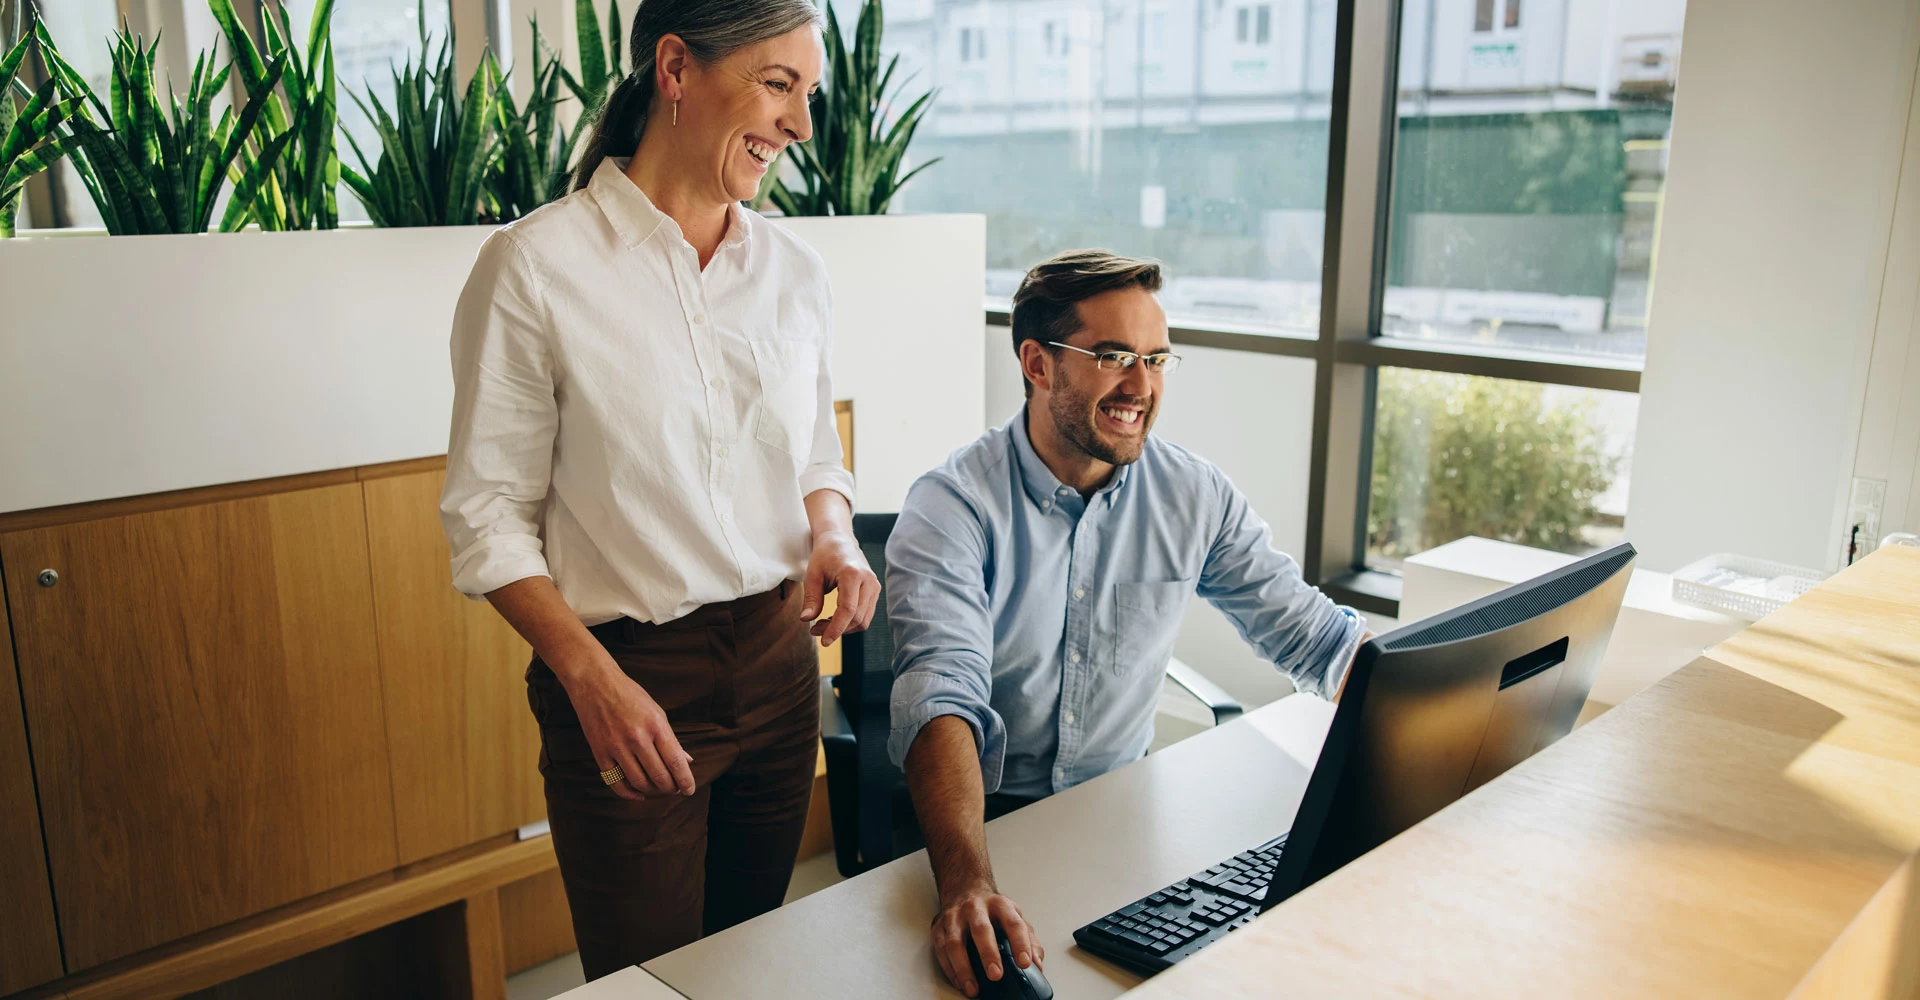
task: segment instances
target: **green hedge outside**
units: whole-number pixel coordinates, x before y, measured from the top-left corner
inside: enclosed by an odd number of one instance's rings
[[[1557,551],[1579,551],[1589,547],[1584,530],[1598,518],[1595,503],[1615,482],[1622,459],[1608,453],[1593,420],[1594,400],[1548,401],[1545,385],[1437,372],[1384,368],[1379,372],[1368,528],[1369,552],[1397,560],[1472,534]]]

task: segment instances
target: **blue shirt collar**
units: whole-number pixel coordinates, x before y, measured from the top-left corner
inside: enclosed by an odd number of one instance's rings
[[[1027,429],[1028,405],[1023,405],[1010,421],[1009,426],[1022,486],[1030,500],[1037,505],[1054,502],[1061,498],[1063,489],[1076,500],[1080,497],[1077,491],[1065,486],[1038,455],[1031,442]],[[1131,464],[1118,465],[1109,480],[1094,496],[1107,496],[1109,505],[1127,480]]]

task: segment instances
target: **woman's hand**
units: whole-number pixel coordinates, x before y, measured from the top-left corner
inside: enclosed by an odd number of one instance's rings
[[[604,663],[560,675],[601,772],[619,766],[626,779],[610,786],[619,797],[637,800],[652,796],[693,794],[696,785],[690,767],[692,759],[682,748],[664,712],[641,686],[625,674],[603,651]]]
[[[812,621],[811,633],[819,638],[822,647],[828,646],[845,634],[865,630],[872,621],[880,591],[880,585],[851,532],[834,530],[816,533],[803,588],[803,620]],[[837,609],[831,619],[815,619],[823,609],[825,594],[838,591]]]

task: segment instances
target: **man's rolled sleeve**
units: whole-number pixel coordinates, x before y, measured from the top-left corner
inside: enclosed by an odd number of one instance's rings
[[[1223,473],[1214,469],[1221,502],[1220,523],[1201,574],[1197,592],[1225,614],[1245,641],[1290,677],[1297,688],[1329,699],[1336,693],[1365,625],[1305,581],[1296,561],[1272,547],[1270,529]]]
[[[523,578],[549,575],[539,523],[550,485],[553,442],[559,426],[553,371],[539,292],[530,262],[509,230],[501,230],[485,241],[456,308],[450,348],[455,393],[445,483],[440,505],[442,523],[450,545],[454,588],[474,599]]]
[[[965,720],[974,733],[986,792],[998,790],[1008,742],[1004,722],[991,706],[991,662],[993,631],[986,584],[988,539],[975,508],[948,482],[928,475],[911,489],[888,543],[886,591],[889,620],[895,648],[888,755],[900,767],[925,724],[945,714]]]

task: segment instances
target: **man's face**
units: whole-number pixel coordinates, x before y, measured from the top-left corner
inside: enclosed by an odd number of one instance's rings
[[[1165,376],[1149,371],[1143,362],[1118,371],[1100,369],[1094,357],[1066,349],[1048,348],[1053,354],[1051,388],[1046,402],[1057,429],[1067,441],[1095,459],[1116,465],[1130,464],[1139,458],[1156,415]],[[1143,356],[1170,351],[1164,312],[1151,294],[1136,286],[1100,294],[1076,305],[1083,328],[1063,343],[1094,352],[1129,351]]]

